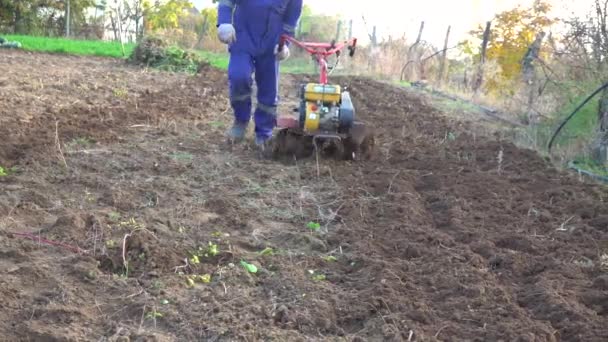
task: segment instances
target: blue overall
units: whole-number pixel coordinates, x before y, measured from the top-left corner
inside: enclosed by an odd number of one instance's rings
[[[302,10],[302,0],[220,0],[218,7],[218,24],[232,24],[236,32],[236,41],[229,46],[230,58],[228,69],[228,73],[230,92],[230,101],[234,112],[236,123],[247,124],[251,119],[252,102],[251,98],[254,72],[257,89],[257,105],[254,113],[255,129],[256,136],[264,140],[270,137],[276,124],[278,97],[278,83],[279,69],[274,50],[282,34],[293,35]]]

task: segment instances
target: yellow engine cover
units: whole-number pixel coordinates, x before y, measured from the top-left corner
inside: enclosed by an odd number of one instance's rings
[[[306,102],[306,110],[304,123],[304,127],[305,131],[311,132],[318,131],[320,124],[320,116],[317,112],[317,104],[310,102]]]
[[[317,101],[339,103],[341,99],[341,89],[339,85],[326,85],[315,83],[310,83],[305,86],[304,93],[304,99],[308,101]]]

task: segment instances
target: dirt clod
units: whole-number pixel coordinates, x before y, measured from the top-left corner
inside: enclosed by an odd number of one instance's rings
[[[608,291],[608,275],[600,275],[602,276],[598,276],[593,282],[593,288],[600,290],[607,291]]]

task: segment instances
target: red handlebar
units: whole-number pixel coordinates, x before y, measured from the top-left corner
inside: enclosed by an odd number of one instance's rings
[[[315,56],[320,67],[320,77],[319,82],[322,84],[327,84],[328,69],[327,64],[326,57],[338,53],[347,46],[349,48],[351,57],[354,55],[357,39],[353,38],[349,40],[338,43],[323,43],[301,42],[290,36],[286,35],[282,35],[279,42],[278,51],[282,51],[286,41],[291,42],[305,50],[312,55]]]
[[[292,42],[308,52],[309,53],[314,55],[318,55],[326,57],[335,54],[343,49],[348,46],[350,49],[354,49],[356,47],[357,39],[353,38],[347,41],[344,41],[337,44],[333,43],[325,43],[303,42],[299,41],[292,37],[287,35],[282,35],[280,39],[279,46],[279,52],[284,45],[286,41]]]

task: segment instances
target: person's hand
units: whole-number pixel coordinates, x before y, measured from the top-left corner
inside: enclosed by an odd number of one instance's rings
[[[221,42],[225,44],[230,44],[236,41],[236,35],[234,27],[232,24],[220,24],[217,30],[218,36],[218,37]]]
[[[274,52],[277,57],[278,60],[281,61],[285,60],[290,56],[290,52],[288,47],[285,44],[283,47],[281,51],[278,51],[279,46],[278,43],[275,47],[275,48]]]

